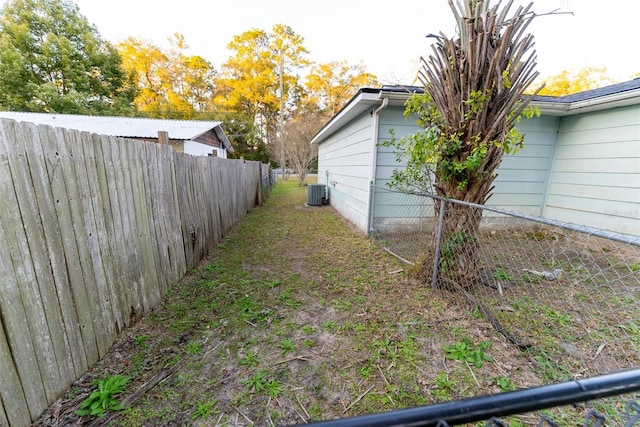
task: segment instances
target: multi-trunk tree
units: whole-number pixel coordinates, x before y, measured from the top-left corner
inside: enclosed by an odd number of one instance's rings
[[[419,77],[424,87],[424,94],[414,95],[407,106],[407,114],[416,114],[423,131],[408,138],[397,141],[398,148],[408,155],[408,168],[395,174],[395,184],[407,186],[412,179],[419,178],[439,196],[476,204],[484,204],[490,196],[497,169],[505,153],[513,153],[523,146],[523,137],[514,126],[522,115],[533,114],[528,104],[539,89],[525,95],[537,76],[533,37],[525,31],[536,15],[531,11],[532,4],[518,8],[510,15],[511,1],[502,9],[499,2],[493,7],[488,0],[464,0],[456,3],[449,2],[457,23],[458,33],[453,39],[442,34],[436,35],[431,55],[423,60]],[[482,213],[480,209],[460,204],[446,204],[440,244],[441,249],[440,270],[450,279],[464,286],[470,286],[478,281],[477,250],[478,231]],[[424,278],[431,277],[432,264],[426,261],[420,270]],[[435,211],[439,214],[441,204],[437,203]]]

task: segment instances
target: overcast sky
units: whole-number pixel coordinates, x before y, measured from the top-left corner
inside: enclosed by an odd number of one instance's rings
[[[167,47],[167,38],[176,32],[183,34],[190,49],[189,54],[203,56],[219,70],[230,54],[226,47],[233,37],[253,28],[269,31],[275,24],[286,24],[304,38],[304,44],[310,52],[309,60],[320,63],[344,60],[351,64],[361,63],[383,83],[412,83],[418,67],[419,58],[430,54],[428,34],[442,32],[449,36],[455,34],[455,24],[446,0],[407,0],[397,1],[325,0],[314,2],[297,0],[76,0],[81,12],[97,27],[102,37],[115,43],[129,36],[150,40],[161,47]],[[575,14],[537,17],[531,29],[536,39],[539,72],[544,76],[552,75],[566,69],[577,69],[587,66],[607,67],[609,75],[618,80],[627,80],[640,73],[639,36],[640,0],[533,0],[536,13],[546,13],[553,10],[570,11]],[[522,0],[515,3],[529,3]]]

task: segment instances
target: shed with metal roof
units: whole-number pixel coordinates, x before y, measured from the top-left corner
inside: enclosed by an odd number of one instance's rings
[[[226,158],[228,153],[232,153],[233,149],[222,127],[222,121],[170,120],[108,116],[93,116],[66,114],[56,114],[21,112],[0,111],[0,116],[18,121],[89,132],[99,134],[155,142],[168,142],[178,151],[194,155],[215,155]],[[166,134],[168,141],[161,141],[162,137]]]

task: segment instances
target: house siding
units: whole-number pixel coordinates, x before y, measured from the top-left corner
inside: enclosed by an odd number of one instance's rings
[[[426,221],[433,215],[433,204],[431,199],[388,191],[391,182],[393,171],[397,169],[404,169],[406,165],[397,161],[393,147],[387,147],[380,145],[391,140],[392,136],[396,138],[403,138],[420,131],[414,116],[404,117],[404,106],[390,106],[380,112],[377,152],[377,161],[372,215],[372,231],[385,231],[391,228],[407,226],[413,227]]]
[[[540,215],[553,159],[559,121],[558,117],[539,117],[521,121],[517,126],[525,137],[525,146],[515,154],[504,156],[501,164],[497,170],[497,177],[494,183],[495,187],[487,205],[534,215]],[[373,229],[384,229],[401,225],[414,225],[423,221],[433,213],[432,204],[414,196],[392,194],[380,187],[388,187],[393,171],[405,166],[397,161],[392,147],[377,146],[376,190],[374,194]],[[420,130],[413,117],[405,118],[402,107],[390,107],[381,113],[378,143],[391,139],[391,128],[396,138],[407,136]]]
[[[330,202],[333,207],[340,212],[343,216],[362,230],[366,230],[368,221],[370,179],[372,158],[373,118],[368,112],[355,119],[322,143],[318,161],[318,183],[327,185]]]
[[[518,130],[524,135],[524,147],[514,154],[504,156],[502,162],[496,171],[497,175],[494,185],[493,194],[487,204],[491,206],[520,212],[533,215],[541,215],[548,181],[552,165],[559,123],[559,119],[555,117],[542,117],[522,120],[517,126]]]
[[[640,189],[638,185],[640,181],[640,106],[628,106],[563,118],[559,127],[558,144],[553,173],[550,180],[547,202],[544,211],[544,216],[560,220],[632,235],[640,235]]]
[[[542,97],[536,101],[544,116],[521,120],[516,126],[524,134],[525,146],[516,153],[504,156],[498,169],[491,196],[486,203],[491,206],[618,233],[640,236],[640,103],[640,83],[635,80],[588,93],[578,94],[563,98]],[[390,191],[388,186],[394,170],[404,167],[403,162],[398,162],[392,148],[378,145],[391,138],[390,129],[398,139],[420,130],[414,119],[404,117],[399,91],[382,88],[378,99],[373,102],[369,92],[360,93],[345,107],[347,112],[367,111],[354,120],[344,124],[343,113],[314,138],[319,145],[320,182],[324,181],[326,169],[332,175],[325,180],[333,193],[331,202],[339,212],[365,232],[423,222],[433,214],[433,207],[415,196],[399,195]],[[375,168],[375,190],[370,194],[369,189],[372,168]],[[371,113],[382,106],[377,120]],[[378,134],[376,145],[371,139]],[[387,106],[381,99],[391,100]]]

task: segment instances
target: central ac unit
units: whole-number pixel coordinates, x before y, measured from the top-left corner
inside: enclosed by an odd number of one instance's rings
[[[324,204],[325,198],[325,185],[321,184],[312,184],[308,186],[308,198],[307,205],[314,206],[320,206]]]

